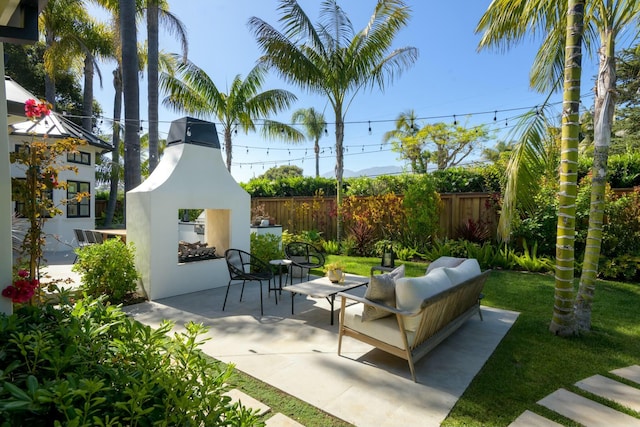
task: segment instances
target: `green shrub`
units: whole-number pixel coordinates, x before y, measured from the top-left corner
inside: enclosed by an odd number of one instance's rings
[[[200,336],[207,331],[202,325],[188,323],[184,332],[168,335],[174,325],[165,321],[155,330],[127,317],[117,306],[103,304],[103,298],[95,299],[88,297],[72,306],[64,300],[59,306],[23,307],[10,316],[0,315],[0,340],[3,344],[0,357],[0,417],[2,426],[34,425],[96,426],[135,425],[141,426],[160,425],[169,426],[262,425],[256,414],[230,400],[224,393],[229,390],[226,384],[232,373],[232,368],[205,356],[199,349],[206,340]]]
[[[134,259],[134,247],[132,243],[125,244],[119,238],[106,240],[101,244],[94,244],[75,249],[78,256],[77,262],[73,265],[72,270],[81,274],[82,280],[81,290],[87,294],[94,297],[105,295],[110,302],[116,304],[122,303],[136,291],[139,276],[135,268]]]
[[[424,175],[412,183],[407,190],[403,201],[403,205],[405,209],[407,228],[403,243],[408,246],[407,242],[415,242],[421,246],[432,241],[436,236],[439,230],[439,213],[441,202],[439,195],[436,191],[433,179],[429,175]]]
[[[335,255],[339,254],[340,250],[339,244],[337,241],[333,240],[328,240],[330,241],[324,241],[322,244],[322,250],[326,253],[330,255]]]
[[[281,259],[284,257],[283,249],[280,236],[269,233],[263,234],[251,233],[250,238],[250,253],[265,262],[269,262],[270,260]]]

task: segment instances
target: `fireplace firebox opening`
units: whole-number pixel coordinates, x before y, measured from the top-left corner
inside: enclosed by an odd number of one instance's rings
[[[193,209],[179,208],[178,213],[178,259],[178,263],[182,263],[222,258],[229,247],[230,237],[230,219],[231,211],[227,209]]]

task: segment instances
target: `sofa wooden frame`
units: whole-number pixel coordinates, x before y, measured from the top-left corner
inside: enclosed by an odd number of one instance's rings
[[[386,352],[407,360],[413,381],[417,383],[414,364],[460,327],[465,321],[477,312],[482,320],[480,309],[480,301],[484,285],[492,270],[488,270],[480,274],[428,298],[423,301],[419,310],[413,312],[399,309],[354,295],[345,293],[338,293],[341,298],[338,355],[341,354],[343,336],[348,336],[366,343]],[[372,305],[394,314],[397,320],[398,332],[401,336],[404,347],[400,348],[365,334],[352,327],[345,326],[344,319],[347,301]],[[411,316],[420,316],[420,321],[415,333],[415,338],[410,346],[405,327],[405,319]]]

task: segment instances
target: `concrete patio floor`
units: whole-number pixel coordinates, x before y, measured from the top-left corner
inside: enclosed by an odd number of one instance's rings
[[[241,284],[232,284],[224,313],[222,307],[227,283],[211,283],[215,288],[125,307],[124,311],[137,320],[155,328],[165,319],[175,322],[174,331],[182,331],[187,321],[201,323],[209,328],[207,335],[210,339],[201,348],[205,353],[223,362],[235,364],[236,368],[356,426],[439,426],[516,320],[519,313],[482,306],[484,322],[476,315],[415,365],[418,384],[411,380],[408,364],[402,360],[348,337],[343,340],[343,357],[337,355],[338,310],[336,310],[336,325],[331,325],[328,301],[295,296],[295,314],[291,315],[291,294],[283,292],[276,303],[273,291],[269,297],[264,284],[264,316],[260,316],[259,288],[257,282],[246,285],[242,302],[239,302]],[[79,283],[78,276],[70,271],[74,256],[67,254],[49,254],[47,270],[52,277],[72,277]],[[359,288],[351,292],[362,295],[366,288]]]

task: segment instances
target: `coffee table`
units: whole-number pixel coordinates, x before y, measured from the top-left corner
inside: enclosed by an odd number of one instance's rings
[[[332,326],[334,323],[334,304],[337,293],[353,289],[368,284],[368,278],[364,277],[348,275],[343,282],[337,283],[333,283],[326,277],[322,277],[301,283],[283,287],[282,290],[291,292],[291,300],[292,316],[294,313],[294,300],[296,294],[306,295],[315,298],[325,298],[330,304],[331,308],[330,317]]]

